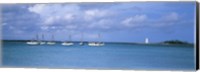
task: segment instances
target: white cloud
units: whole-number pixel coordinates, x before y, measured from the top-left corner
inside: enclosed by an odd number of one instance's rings
[[[50,27],[56,24],[58,24],[63,26],[64,30],[73,30],[81,28],[89,28],[87,27],[95,28],[99,28],[106,29],[110,28],[108,24],[111,21],[105,20],[104,19],[104,18],[110,16],[115,13],[111,11],[104,9],[93,8],[85,10],[86,9],[80,9],[82,8],[78,5],[74,4],[64,4],[66,5],[58,4],[37,4],[30,7],[28,9],[29,11],[39,15],[42,21],[42,22],[40,26],[44,26],[40,28],[43,30],[53,29]],[[83,23],[84,24],[88,23],[87,24],[89,25],[79,25]]]
[[[41,26],[41,29],[44,30],[48,30],[50,28],[47,26]]]
[[[84,12],[84,16],[85,20],[88,20],[89,21],[94,19],[95,18],[103,17],[109,15],[109,12],[105,10],[93,9],[89,9],[91,10],[87,10]]]
[[[177,23],[179,19],[179,17],[178,13],[174,12],[170,12],[170,13],[163,15],[158,18],[153,18],[147,17],[147,16],[143,14],[144,15],[136,15],[132,17],[129,17],[127,18],[122,21],[121,22],[122,25],[128,27],[138,27],[142,26],[151,27],[163,27],[170,26],[176,24],[177,24]]]
[[[56,29],[56,27],[54,26],[52,26],[51,29]]]
[[[66,29],[76,29],[78,27],[75,25],[68,25],[67,24]]]
[[[46,18],[44,21],[44,24],[51,25],[49,24],[54,24],[52,23],[56,20],[55,19],[54,17],[48,17],[50,18]]]
[[[75,16],[72,14],[66,14],[65,16],[64,14],[64,19],[67,20],[71,21],[71,20],[75,19]]]
[[[179,19],[179,14],[175,12],[170,12],[172,13],[169,13],[165,15],[164,15],[158,20],[157,21],[154,25],[151,26],[155,27],[161,27],[170,26],[176,24],[177,24],[177,23]]]
[[[127,18],[121,22],[123,25],[129,27],[133,27],[142,25],[142,23],[144,23],[146,19],[147,21],[147,16],[145,15],[135,15],[135,16]]]
[[[61,20],[66,21],[68,21],[69,22],[73,20],[76,14],[78,16],[80,13],[79,14],[80,10],[80,9],[78,5],[72,4],[65,5],[59,4],[37,4],[33,6],[28,8],[29,11],[40,15],[41,19],[42,19],[44,24],[48,24],[52,25],[50,24],[56,24],[54,23]]]
[[[171,12],[173,13],[170,13],[162,18],[165,19],[167,21],[175,21],[179,19],[179,15],[175,12]]]
[[[113,24],[112,20],[108,19],[102,19],[97,21],[96,21],[88,25],[89,28],[94,28],[107,29],[111,28],[112,23]]]
[[[30,7],[27,9],[31,12],[37,13],[40,14],[43,12],[43,8],[44,9],[46,5],[44,4],[37,4],[32,7]]]
[[[105,30],[113,28],[114,29],[122,29],[122,27],[128,28],[137,27],[141,27],[145,26],[150,27],[159,27],[169,25],[171,25],[180,18],[178,14],[174,12],[161,16],[157,19],[149,17],[147,17],[146,13],[142,14],[136,14],[135,16],[127,17],[121,21],[118,21],[117,17],[115,14],[114,9],[107,8],[107,9],[94,8],[86,9],[83,8],[78,5],[74,4],[37,4],[33,6],[28,8],[30,12],[36,13],[36,14],[40,15],[42,22],[43,23],[40,23],[42,27],[40,28],[43,30],[54,29],[65,30],[73,30],[90,29],[98,29]],[[119,11],[117,14],[120,16],[124,15],[122,11]],[[135,7],[139,7],[137,6],[131,6],[127,8]],[[57,28],[60,26],[61,26],[61,28]],[[52,26],[56,26],[53,28],[52,27]],[[54,24],[58,24],[58,26],[56,25]],[[121,18],[123,17],[118,17]]]

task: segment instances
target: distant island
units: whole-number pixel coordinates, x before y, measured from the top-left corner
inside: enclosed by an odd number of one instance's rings
[[[192,43],[184,42],[186,41],[174,40],[167,40],[169,41],[160,42],[163,44],[190,44]]]

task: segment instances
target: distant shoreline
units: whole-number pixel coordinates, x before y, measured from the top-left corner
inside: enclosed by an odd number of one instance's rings
[[[159,43],[147,43],[149,44],[143,43],[129,42],[103,42],[106,43],[113,43],[126,44],[139,44],[143,45],[141,44],[150,45],[195,45],[191,43],[183,44],[173,44],[161,42]],[[3,42],[27,42],[31,40],[29,40],[0,40]],[[82,41],[86,43],[91,42],[95,42],[93,41]],[[77,43],[81,41],[71,41]],[[62,41],[54,41],[57,42],[64,42]]]

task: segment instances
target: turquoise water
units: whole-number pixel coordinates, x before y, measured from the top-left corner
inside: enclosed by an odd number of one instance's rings
[[[194,54],[194,50],[193,46],[173,45],[146,45],[128,44],[106,43],[105,46],[99,47],[90,47],[86,45],[82,46],[79,46],[78,43],[73,46],[62,46],[59,42],[55,45],[44,45],[32,46],[28,45],[24,42],[4,42],[3,45],[3,66],[8,67],[30,67],[41,68],[39,67],[48,68],[70,68],[91,69],[123,69],[144,70],[194,70],[195,68]]]

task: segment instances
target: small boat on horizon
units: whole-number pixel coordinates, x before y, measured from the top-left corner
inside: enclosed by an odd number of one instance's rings
[[[84,45],[84,43],[82,42],[80,42],[79,45]]]
[[[56,43],[54,40],[54,35],[52,35],[52,40],[46,43],[49,45],[55,45]]]
[[[81,35],[81,39],[79,45],[84,45],[83,38],[83,32]]]
[[[71,42],[63,42],[62,45],[67,46],[75,45]]]
[[[42,33],[42,38],[40,42],[39,40],[40,45],[46,44],[46,42],[44,40],[44,35]]]
[[[104,43],[102,42],[89,42],[88,45],[91,46],[104,46]]]
[[[33,38],[30,42],[26,42],[26,44],[31,45],[39,45],[40,44],[38,40],[38,35],[36,35],[36,39],[34,40]]]
[[[71,35],[69,35],[69,41],[66,41],[61,44],[62,45],[67,46],[71,46],[75,44],[72,42],[71,41]]]
[[[104,46],[104,43],[99,41],[100,42],[89,42],[88,45],[91,46]],[[98,38],[100,39],[100,34],[98,34]]]

